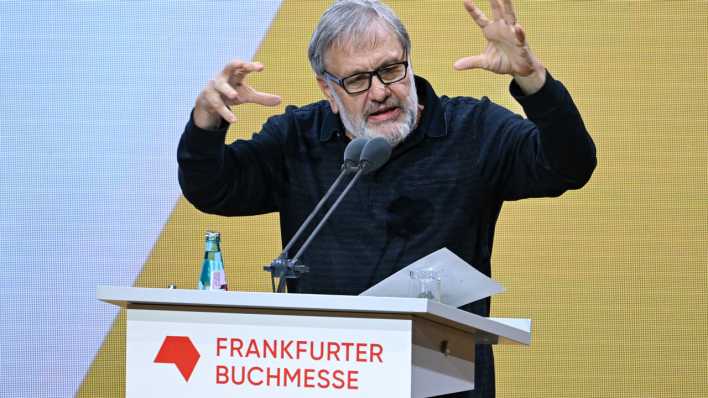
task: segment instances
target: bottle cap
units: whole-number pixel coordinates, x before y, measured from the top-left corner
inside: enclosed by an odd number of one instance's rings
[[[220,239],[220,232],[216,231],[206,231],[205,235],[205,239],[208,240],[214,240],[219,241]]]

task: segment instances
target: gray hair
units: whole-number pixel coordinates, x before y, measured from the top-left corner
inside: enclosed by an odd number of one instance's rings
[[[322,16],[311,39],[308,50],[308,56],[312,68],[318,76],[322,76],[326,70],[324,59],[327,51],[333,47],[355,44],[355,41],[371,36],[371,26],[377,23],[382,24],[393,32],[397,37],[406,54],[410,54],[410,39],[405,27],[397,16],[390,8],[376,0],[337,0]]]

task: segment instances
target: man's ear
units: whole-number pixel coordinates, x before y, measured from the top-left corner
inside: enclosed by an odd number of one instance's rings
[[[338,109],[337,104],[333,96],[332,89],[323,78],[317,77],[316,79],[319,87],[325,97],[328,101],[333,112],[333,113],[338,114]]]

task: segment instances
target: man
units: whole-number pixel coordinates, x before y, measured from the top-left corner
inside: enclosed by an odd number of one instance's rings
[[[325,100],[299,108],[289,107],[284,114],[270,118],[252,139],[223,145],[228,124],[237,121],[229,107],[249,102],[270,106],[280,103],[277,96],[256,91],[244,82],[247,74],[263,70],[262,64],[234,61],[227,65],[200,93],[179,146],[180,183],[186,198],[202,211],[229,216],[280,212],[282,239],[286,243],[337,176],[346,144],[355,137],[383,137],[394,146],[390,161],[379,170],[361,178],[301,259],[311,270],[288,290],[307,293],[358,294],[406,265],[444,246],[489,276],[494,227],[504,200],[559,195],[567,190],[580,188],[588,181],[595,167],[595,148],[565,87],[551,77],[529,48],[522,28],[518,25],[510,0],[491,0],[492,18],[488,18],[469,0],[463,4],[489,43],[482,54],[457,60],[453,68],[460,70],[476,68],[514,76],[509,90],[528,114],[528,121],[485,99],[439,97],[427,81],[414,75],[410,61],[410,41],[404,26],[390,9],[374,0],[346,0],[337,2],[323,14],[309,45],[309,58]],[[491,347],[477,346],[475,391],[448,395],[452,397],[490,397],[495,395]],[[488,317],[489,299],[462,307],[466,310]]]

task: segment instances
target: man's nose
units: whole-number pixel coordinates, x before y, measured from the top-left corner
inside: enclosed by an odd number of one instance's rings
[[[371,86],[369,90],[369,95],[372,100],[380,102],[386,99],[389,95],[389,88],[387,84],[382,83],[378,76],[373,76],[372,79]]]

